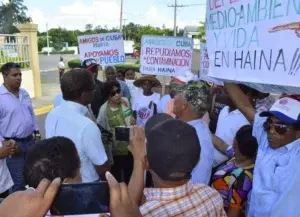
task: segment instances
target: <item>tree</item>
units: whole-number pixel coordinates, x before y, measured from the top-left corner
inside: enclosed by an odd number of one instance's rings
[[[143,35],[168,35],[169,31],[168,29],[164,30],[162,29],[149,26],[143,26],[145,27],[141,27],[138,33],[135,35],[134,40],[135,45],[135,49],[140,50],[141,48],[141,39]]]
[[[200,39],[201,43],[206,43],[206,23],[204,22],[200,22],[200,24],[199,29],[198,27],[199,33],[198,38]]]
[[[11,34],[18,32],[18,30],[16,26],[17,24],[31,22],[31,18],[26,15],[27,10],[29,9],[24,5],[24,1],[22,0],[9,0],[7,4],[2,3],[0,7],[0,18],[1,16],[0,23],[0,33]]]
[[[85,28],[87,32],[88,31],[92,31],[93,29],[93,25],[91,24],[86,24]]]

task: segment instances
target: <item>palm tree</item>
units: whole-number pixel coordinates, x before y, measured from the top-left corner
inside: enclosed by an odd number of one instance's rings
[[[88,31],[92,31],[93,27],[93,25],[91,24],[86,24],[85,28],[87,32]]]
[[[27,10],[29,9],[24,5],[24,1],[22,0],[9,0],[7,4],[2,3],[0,7],[0,18],[1,16],[0,25],[0,33],[12,34],[18,32],[16,25],[20,23],[24,23],[31,22],[31,18],[26,15]]]
[[[200,22],[200,25],[198,29],[199,30],[199,34],[198,37],[202,43],[206,43],[206,23],[204,22]]]

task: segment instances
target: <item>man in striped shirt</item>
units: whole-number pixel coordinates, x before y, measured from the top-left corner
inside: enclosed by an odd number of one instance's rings
[[[146,217],[157,216],[161,217],[176,216],[201,217],[207,216],[220,217],[226,216],[223,206],[223,202],[221,197],[218,192],[207,186],[202,184],[195,184],[190,180],[193,169],[197,164],[200,158],[200,149],[201,149],[195,128],[182,121],[173,119],[172,117],[166,114],[160,114],[153,117],[148,121],[145,129],[146,133],[147,144],[145,148],[145,135],[143,129],[133,128],[131,135],[131,141],[130,149],[134,157],[134,171],[129,186],[130,195],[133,201],[139,205],[142,216]],[[149,188],[143,189],[145,164],[152,176],[154,188]],[[145,149],[148,156],[145,157]]]

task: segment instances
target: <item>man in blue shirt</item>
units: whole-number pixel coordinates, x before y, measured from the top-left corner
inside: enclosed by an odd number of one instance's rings
[[[181,120],[188,123],[196,129],[198,137],[201,147],[201,152],[200,161],[194,169],[192,173],[192,179],[193,183],[199,183],[203,184],[208,185],[210,180],[213,164],[213,147],[211,135],[207,124],[202,119],[207,112],[208,112],[209,106],[210,93],[208,87],[202,82],[192,82],[176,90],[176,94],[174,100],[174,108],[173,113]]]
[[[230,98],[237,107],[244,115],[253,126],[253,134],[256,138],[259,145],[253,179],[253,187],[249,207],[248,217],[265,217],[300,216],[300,208],[299,204],[300,198],[300,168],[299,170],[300,161],[300,96],[285,96],[275,102],[269,111],[258,114],[247,97],[236,84],[232,84],[226,83],[225,88]]]
[[[14,140],[17,145],[13,155],[7,159],[7,165],[10,171],[14,184],[12,191],[13,192],[26,189],[23,176],[24,166],[24,161],[28,150],[34,143],[34,137],[40,139],[39,127],[34,112],[29,94],[25,89],[21,88],[22,76],[20,65],[12,62],[3,65],[0,70],[3,76],[4,84],[0,85],[0,140],[4,145],[8,144],[10,140]]]
[[[120,84],[121,88],[121,96],[124,97],[126,97],[130,102],[131,98],[130,91],[127,85],[124,81],[118,80],[117,79],[117,72],[114,66],[107,66],[105,69],[105,74],[107,81],[113,81],[117,80]]]

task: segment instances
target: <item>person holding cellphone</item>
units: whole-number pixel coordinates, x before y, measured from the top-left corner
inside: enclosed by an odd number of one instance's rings
[[[133,160],[132,156],[128,150],[128,142],[122,141],[117,141],[116,138],[115,131],[116,127],[129,127],[135,123],[135,121],[132,115],[132,112],[129,100],[125,97],[121,97],[121,84],[117,81],[109,81],[104,84],[104,95],[108,95],[108,100],[100,109],[99,115],[97,119],[97,123],[105,130],[110,132],[113,135],[112,144],[105,144],[107,154],[112,165],[112,173],[118,181],[123,181],[128,183],[132,172],[133,166]]]

